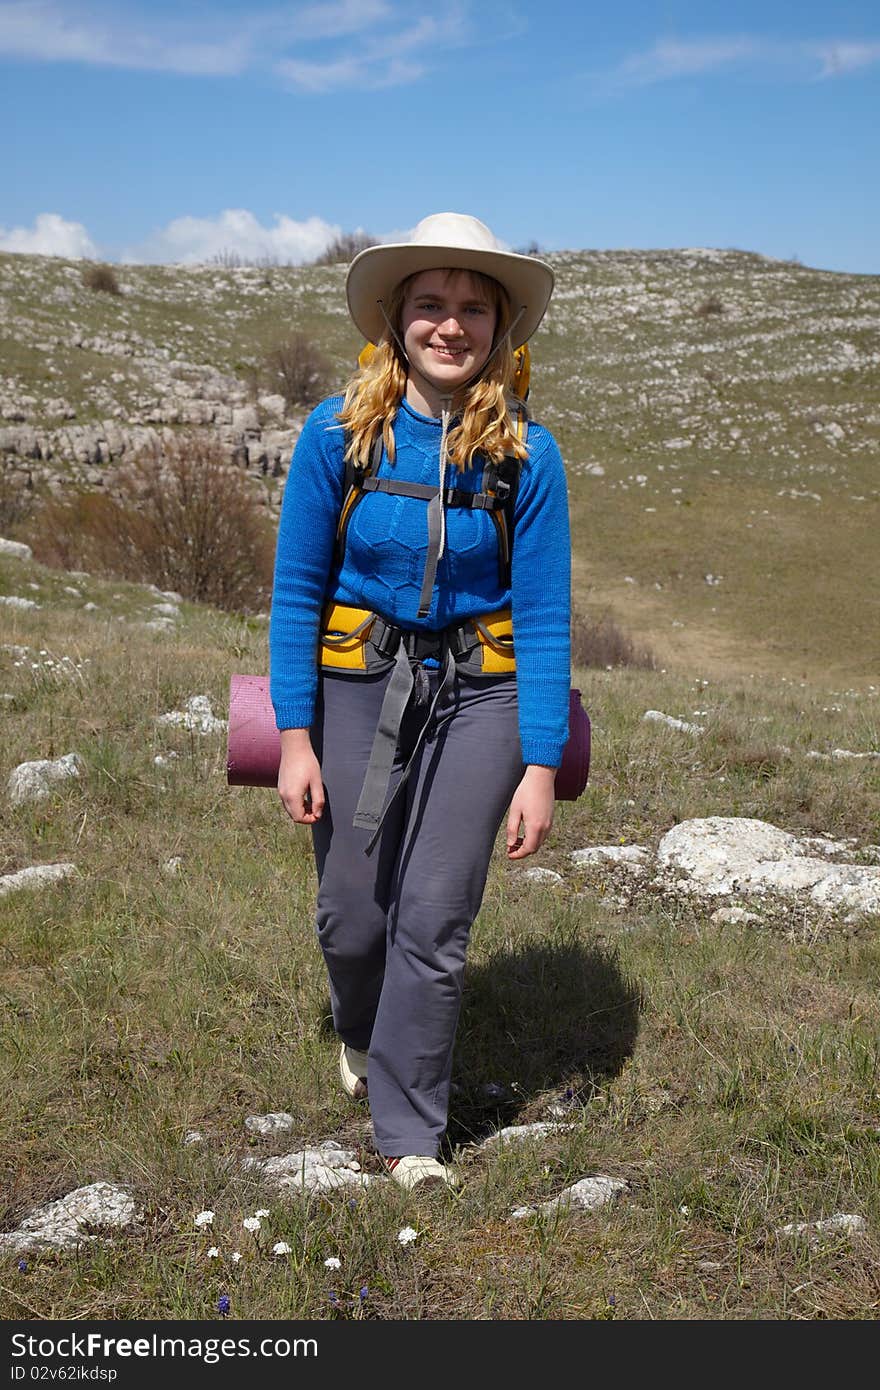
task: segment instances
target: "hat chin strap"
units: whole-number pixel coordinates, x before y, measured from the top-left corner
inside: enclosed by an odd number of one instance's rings
[[[445,550],[446,528],[444,499],[448,459],[447,440],[451,418],[452,394],[443,394],[441,398],[441,436],[439,458],[439,493],[429,502],[427,511],[428,531],[428,547],[419,605],[419,617],[427,616],[432,597],[437,565]],[[457,393],[465,390],[479,378],[492,358],[506,340],[510,338],[516,326],[525,312],[526,306],[522,306],[509,326],[493,346],[484,363],[467,381],[457,388]],[[393,338],[407,367],[412,368],[403,344],[387,313],[383,300],[377,301],[389,332]]]

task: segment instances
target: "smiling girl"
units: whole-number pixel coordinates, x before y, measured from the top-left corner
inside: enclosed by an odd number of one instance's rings
[[[319,885],[315,925],[328,973],[342,1087],[352,1099],[369,1101],[376,1147],[391,1175],[407,1189],[424,1182],[457,1184],[455,1168],[441,1160],[467,941],[480,906],[495,838],[506,809],[507,858],[521,860],[538,850],[553,824],[555,774],[568,736],[570,551],[565,470],[553,437],[538,424],[523,428],[524,406],[513,398],[514,350],[535,333],[552,294],[553,273],[541,260],[504,251],[486,226],[472,217],[444,212],[422,220],[408,243],[372,247],[353,259],[347,277],[348,306],[356,327],[377,348],[341,395],[326,400],[308,417],[294,453],[280,520],[270,634],[271,691],[282,747],[278,792],[290,818],[311,828]],[[513,513],[504,499],[518,473]]]

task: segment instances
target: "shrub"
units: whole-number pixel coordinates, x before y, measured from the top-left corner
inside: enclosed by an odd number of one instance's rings
[[[293,331],[270,346],[264,354],[260,379],[273,391],[283,395],[288,405],[292,407],[300,406],[311,408],[331,392],[332,381],[332,369],[328,360],[303,332]]]
[[[378,244],[376,239],[363,232],[341,234],[327,248],[323,253],[313,260],[312,264],[322,266],[349,262],[361,251]]]
[[[630,637],[626,635],[611,616],[607,613],[594,620],[574,611],[572,621],[572,666],[608,669],[614,667],[635,667],[647,669],[656,669],[656,661],[652,653],[646,648],[637,646]]]
[[[115,272],[111,265],[101,264],[92,264],[83,269],[82,280],[85,287],[97,292],[107,293],[118,296],[123,294]]]
[[[10,534],[27,518],[33,506],[34,495],[30,479],[20,480],[16,475],[17,471],[14,465],[7,460],[0,458],[0,534],[12,538]]]
[[[695,311],[696,316],[705,317],[715,314],[722,314],[724,311],[724,306],[721,300],[718,296],[713,294],[699,304]]]
[[[208,436],[193,433],[179,436],[171,443],[144,452],[108,476],[108,488],[102,492],[79,491],[46,502],[29,539],[37,559],[43,563],[154,584],[163,589],[174,589],[186,598],[236,611],[254,611],[266,607],[271,591],[274,544],[273,530],[244,473],[227,463],[217,443]]]

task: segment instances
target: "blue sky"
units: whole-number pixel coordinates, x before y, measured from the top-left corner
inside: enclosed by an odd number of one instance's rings
[[[0,0],[0,249],[147,261],[203,260],[222,250],[295,261],[312,258],[342,229],[399,239],[426,213],[450,209],[476,214],[513,248],[534,241],[545,249],[702,246],[735,247],[833,269],[880,274],[880,8],[876,1],[700,0],[582,0],[333,0],[327,4],[216,0]]]

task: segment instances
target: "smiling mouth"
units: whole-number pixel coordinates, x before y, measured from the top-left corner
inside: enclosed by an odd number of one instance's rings
[[[431,344],[432,350],[442,356],[453,358],[461,357],[469,350],[465,347],[451,348],[444,345],[435,345]]]

